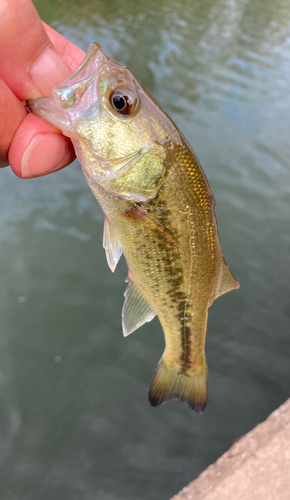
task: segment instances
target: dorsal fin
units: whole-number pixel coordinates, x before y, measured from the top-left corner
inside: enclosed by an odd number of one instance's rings
[[[113,273],[122,254],[122,250],[117,240],[112,224],[108,220],[105,216],[104,226],[103,241],[103,247],[106,252],[106,256],[108,264]]]
[[[140,327],[145,323],[151,321],[156,315],[152,308],[142,296],[134,284],[129,280],[129,284],[124,293],[125,299],[122,311],[122,319],[123,335],[127,336],[134,331]]]
[[[220,278],[215,297],[216,298],[234,289],[238,289],[240,286],[239,284],[234,277],[227,264],[223,256],[222,262]]]

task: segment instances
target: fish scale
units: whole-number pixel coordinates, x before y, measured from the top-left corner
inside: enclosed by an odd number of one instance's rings
[[[62,84],[53,90],[52,96],[28,102],[32,111],[59,128],[72,139],[86,179],[105,214],[104,238],[103,243],[110,268],[114,271],[122,251],[128,264],[128,282],[122,314],[123,332],[126,336],[157,315],[165,335],[165,350],[158,364],[149,389],[149,401],[155,407],[170,399],[178,398],[199,413],[204,409],[207,399],[207,368],[204,350],[207,322],[208,308],[215,298],[239,286],[224,260],[217,231],[214,209],[214,199],[207,180],[196,156],[176,126],[127,68],[107,57],[98,44],[92,44],[81,66]]]

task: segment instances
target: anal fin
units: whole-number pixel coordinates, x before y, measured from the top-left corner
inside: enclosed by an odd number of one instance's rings
[[[120,258],[122,254],[122,250],[117,240],[112,224],[108,220],[105,216],[104,228],[103,239],[103,247],[106,252],[106,256],[108,264],[113,273]]]
[[[223,256],[220,278],[216,292],[215,298],[216,298],[234,289],[238,289],[240,286],[238,282],[236,280],[229,268]]]
[[[130,280],[128,286],[126,289],[124,295],[125,299],[122,311],[122,319],[123,335],[127,336],[147,322],[150,322],[156,315],[152,308],[142,296],[134,284]]]

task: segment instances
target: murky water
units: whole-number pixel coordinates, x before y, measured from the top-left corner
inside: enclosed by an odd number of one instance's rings
[[[157,1],[109,0],[37,0],[35,4],[44,20],[86,50],[90,42],[98,41],[108,55],[127,65],[173,118],[194,148],[208,177],[215,196],[219,230],[225,257],[241,285],[240,290],[219,298],[210,309],[206,349],[209,368],[209,401],[205,412],[200,417],[176,400],[156,409],[147,402],[147,388],[163,348],[163,335],[157,319],[126,339],[122,338],[120,317],[127,270],[123,260],[113,276],[107,266],[102,245],[103,215],[83,178],[78,164],[45,178],[27,181],[19,180],[7,169],[0,172],[0,277],[1,348],[0,353],[0,496],[1,500],[167,500],[217,458],[240,436],[261,421],[290,395],[290,92],[290,0],[163,0]]]

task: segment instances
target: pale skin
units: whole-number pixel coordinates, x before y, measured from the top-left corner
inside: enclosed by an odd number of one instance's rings
[[[65,80],[80,64],[84,56],[84,52],[41,21],[33,4],[30,0],[1,0],[0,5],[0,167],[10,166],[15,174],[23,179],[42,176],[59,170],[70,164],[75,158],[74,150],[70,140],[62,135],[60,131],[33,114],[27,112],[25,101],[31,98],[49,95],[53,87]]]

